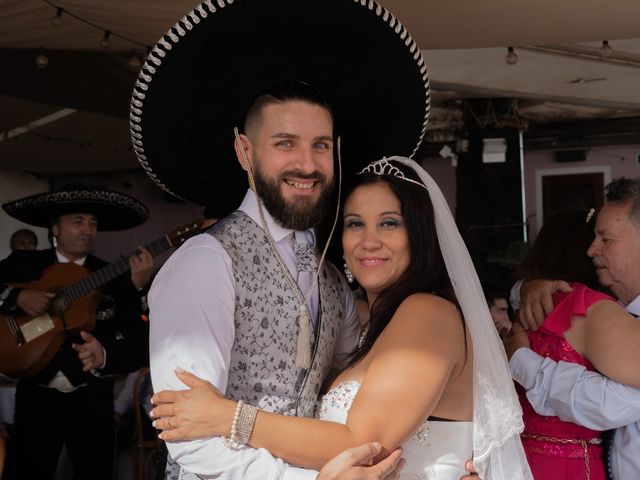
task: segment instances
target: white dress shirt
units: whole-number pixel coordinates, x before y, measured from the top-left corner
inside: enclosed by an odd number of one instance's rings
[[[230,359],[234,338],[235,283],[231,258],[216,239],[207,233],[192,238],[173,254],[160,270],[149,292],[150,316],[150,361],[154,391],[186,389],[175,375],[174,370],[179,367],[209,381],[222,392],[226,391]],[[205,478],[257,480],[315,478],[317,472],[291,467],[265,450],[246,447],[232,451],[225,447],[220,436],[207,439],[167,444],[170,456],[186,470]],[[341,368],[357,344],[359,333],[359,324],[354,302],[350,289],[346,286],[344,291],[346,319],[335,348],[334,365]],[[292,241],[292,230],[283,228],[263,209],[265,220],[278,250],[293,277],[297,277]],[[239,209],[251,217],[257,224],[261,225],[255,194],[249,189]]]

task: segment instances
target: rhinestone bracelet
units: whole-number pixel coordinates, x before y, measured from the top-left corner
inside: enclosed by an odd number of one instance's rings
[[[246,404],[241,400],[239,400],[237,406],[233,419],[229,436],[223,438],[224,445],[229,448],[238,448],[247,444],[251,435],[255,422],[257,414],[257,408],[254,406]]]

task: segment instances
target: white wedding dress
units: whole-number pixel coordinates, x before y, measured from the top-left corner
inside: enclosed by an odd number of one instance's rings
[[[425,421],[413,436],[402,445],[403,453],[406,463],[401,472],[401,479],[412,480],[458,480],[467,473],[464,469],[465,462],[472,458],[473,447],[472,443],[473,427],[473,422],[441,421]],[[353,379],[339,384],[322,397],[317,417],[323,420],[345,424],[349,409],[361,384]]]

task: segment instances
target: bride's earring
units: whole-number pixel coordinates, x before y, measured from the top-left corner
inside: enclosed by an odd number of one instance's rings
[[[344,266],[344,270],[345,276],[347,280],[350,284],[354,282],[354,278],[353,274],[350,270],[345,261]]]

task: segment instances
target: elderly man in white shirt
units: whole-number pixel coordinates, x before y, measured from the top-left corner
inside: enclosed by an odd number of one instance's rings
[[[527,398],[540,415],[557,415],[563,420],[598,430],[615,429],[607,440],[605,450],[608,454],[606,460],[608,478],[615,480],[636,478],[640,469],[640,390],[617,383],[595,372],[588,372],[580,365],[554,361],[543,357],[528,349],[528,341],[526,335],[518,334],[506,342],[513,378],[527,390]],[[593,259],[600,284],[611,291],[630,314],[636,317],[640,316],[640,179],[620,178],[607,185],[607,202],[598,215],[595,230],[595,239],[586,253]],[[520,313],[522,321],[528,326],[537,328],[553,305],[549,297],[554,290],[571,289],[564,281],[537,280],[527,286]]]

